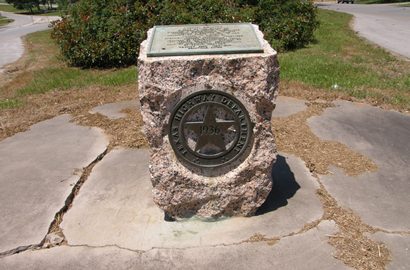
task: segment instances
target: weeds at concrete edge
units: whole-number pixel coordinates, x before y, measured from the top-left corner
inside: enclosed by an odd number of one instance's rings
[[[381,270],[386,268],[386,266],[390,260],[390,252],[385,245],[381,242],[374,241],[365,236],[365,233],[374,233],[375,231],[372,227],[366,224],[355,214],[351,210],[347,210],[339,206],[334,198],[327,192],[322,183],[318,180],[320,184],[320,188],[317,192],[317,194],[322,203],[324,210],[324,214],[323,219],[330,220],[334,220],[338,226],[339,230],[337,234],[330,236],[328,241],[336,250],[335,258],[339,259],[347,265],[359,270]]]
[[[340,230],[337,234],[328,236],[328,241],[336,250],[335,258],[340,260],[345,264],[359,270],[384,269],[390,260],[390,252],[383,243],[374,241],[365,236],[365,233],[374,233],[376,230],[362,221],[353,211],[345,209],[339,206],[334,198],[329,194],[320,181],[318,174],[327,174],[329,166],[333,165],[342,168],[347,175],[358,175],[365,172],[374,171],[378,168],[370,159],[360,154],[355,152],[343,144],[335,142],[322,141],[312,132],[307,124],[307,119],[315,115],[319,115],[327,108],[331,106],[329,102],[324,101],[320,102],[310,102],[306,110],[285,118],[273,118],[272,122],[277,142],[278,150],[287,153],[294,154],[302,159],[320,185],[317,194],[322,204],[324,211],[322,218],[318,220],[305,225],[300,231],[289,235],[290,236],[302,233],[315,227],[323,220],[334,220]]]

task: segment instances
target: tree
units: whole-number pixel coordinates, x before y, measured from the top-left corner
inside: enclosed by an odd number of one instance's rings
[[[7,3],[11,4],[17,9],[25,9],[30,10],[30,13],[33,13],[33,8],[36,7],[40,12],[40,0],[6,0]]]
[[[55,4],[55,0],[41,0],[41,4],[44,6],[47,6],[47,10],[48,8],[49,10],[53,8],[53,4]]]

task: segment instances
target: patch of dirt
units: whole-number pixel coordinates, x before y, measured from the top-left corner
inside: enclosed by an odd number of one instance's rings
[[[32,125],[41,121],[63,114],[69,114],[73,115],[76,122],[85,125],[94,126],[102,128],[110,138],[110,147],[122,145],[128,147],[141,147],[147,145],[144,135],[140,130],[142,123],[140,112],[136,110],[128,110],[126,118],[115,120],[111,120],[99,114],[90,114],[88,111],[97,106],[108,103],[129,100],[137,99],[138,94],[136,85],[130,85],[116,88],[98,87],[91,87],[84,89],[74,89],[63,91],[47,92],[49,93],[28,96],[23,99],[23,106],[16,108],[0,110],[0,141],[19,132],[25,131]]]
[[[269,245],[271,246],[276,244],[280,239],[275,237],[271,238],[269,238],[264,235],[259,233],[256,233],[250,237],[246,240],[242,242],[245,243],[250,243],[261,242],[265,242]]]
[[[354,98],[347,95],[347,94],[336,91],[327,91],[303,84],[303,83],[291,81],[282,80],[280,83],[280,95],[288,96],[297,98],[309,101],[315,101],[319,100],[332,101],[339,99],[354,101]]]
[[[347,210],[339,206],[336,201],[325,189],[320,182],[320,188],[317,193],[323,205],[324,211],[323,219],[330,220],[334,220],[338,226],[339,230],[337,234],[329,236],[329,243],[336,248],[336,252],[335,257],[343,262],[347,265],[359,270],[384,270],[390,259],[390,253],[386,246],[381,242],[377,242],[370,239],[363,234],[368,233],[373,233],[376,231],[371,227],[363,222],[360,218],[350,210]]]
[[[319,174],[325,174],[329,173],[328,168],[332,165],[342,168],[347,175],[354,176],[369,171],[375,171],[377,168],[376,164],[368,158],[352,150],[345,145],[334,141],[322,141],[311,131],[306,121],[312,116],[321,114],[325,108],[332,105],[325,101],[320,102],[316,101],[308,104],[308,108],[304,111],[297,113],[286,118],[272,118],[272,123],[278,150],[295,155],[303,159],[311,172]]]
[[[143,124],[141,115],[139,109],[126,109],[122,111],[127,114],[127,117],[113,120],[109,119],[109,118],[98,113],[94,114],[91,114],[87,112],[84,114],[77,114],[75,117],[75,121],[80,124],[86,126],[92,126],[102,128],[109,137],[110,139],[109,149],[118,146],[122,146],[130,148],[137,148],[148,145],[147,141],[144,135],[141,130]]]

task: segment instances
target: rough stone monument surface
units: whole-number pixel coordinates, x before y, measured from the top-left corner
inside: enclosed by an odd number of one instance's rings
[[[202,25],[158,26],[148,31],[148,38],[141,45],[138,61],[139,71],[139,93],[145,133],[151,149],[150,160],[150,172],[153,189],[153,200],[168,215],[174,218],[182,218],[196,216],[206,218],[238,215],[243,216],[253,215],[266,199],[272,188],[271,170],[276,158],[276,148],[271,126],[271,116],[277,94],[279,73],[277,54],[264,39],[257,26],[250,24],[208,24]]]

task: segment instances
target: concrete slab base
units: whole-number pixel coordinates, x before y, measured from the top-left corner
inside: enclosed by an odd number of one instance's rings
[[[125,109],[136,109],[140,107],[140,105],[139,101],[135,100],[130,100],[132,101],[127,101],[112,103],[104,104],[96,107],[91,110],[90,109],[90,113],[99,113],[113,120],[126,117],[126,114],[122,112]]]
[[[338,141],[371,158],[379,168],[377,172],[364,174],[354,177],[347,176],[339,170],[334,169],[333,174],[320,177],[321,181],[332,196],[343,206],[351,209],[358,214],[369,225],[391,231],[410,231],[410,217],[409,213],[410,199],[410,184],[409,180],[410,170],[410,146],[409,142],[410,134],[410,116],[392,111],[387,111],[367,105],[343,101],[335,102],[336,107],[326,109],[322,115],[310,118],[308,122],[314,133],[322,139]]]
[[[103,160],[97,164],[76,198],[74,205],[65,216],[61,225],[69,245],[84,245],[95,246],[116,245],[127,249],[148,250],[155,248],[182,248],[202,246],[225,245],[239,243],[257,235],[264,235],[268,237],[281,237],[301,230],[305,224],[320,219],[323,213],[322,207],[315,193],[318,187],[316,181],[310,174],[302,161],[298,158],[281,154],[273,171],[274,185],[273,192],[260,210],[257,216],[247,218],[241,217],[223,219],[216,221],[210,220],[206,222],[194,218],[176,222],[164,222],[164,213],[152,202],[151,187],[148,171],[148,150],[115,149],[105,156]]]
[[[276,243],[257,242],[251,243],[243,243],[235,245],[206,247],[170,249],[153,248],[145,252],[122,249],[113,246],[99,247],[75,247],[63,246],[47,250],[31,251],[0,259],[0,269],[39,269],[43,270],[52,269],[171,269],[267,269],[351,269],[332,257],[333,249],[327,242],[327,235],[336,233],[337,229],[333,222],[325,221],[315,228],[303,233],[282,239]]]
[[[295,98],[283,96],[278,96],[277,100],[276,101],[276,106],[272,114],[272,117],[287,117],[293,114],[295,114],[306,109],[307,107],[304,100],[300,100]]]
[[[17,134],[0,142],[0,185],[1,189],[0,204],[0,253],[21,247],[39,244],[45,236],[55,215],[64,205],[66,199],[81,174],[81,169],[89,164],[99,155],[104,152],[108,144],[108,140],[100,129],[78,126],[69,122],[71,118],[67,115],[63,115],[32,126],[29,131]]]

